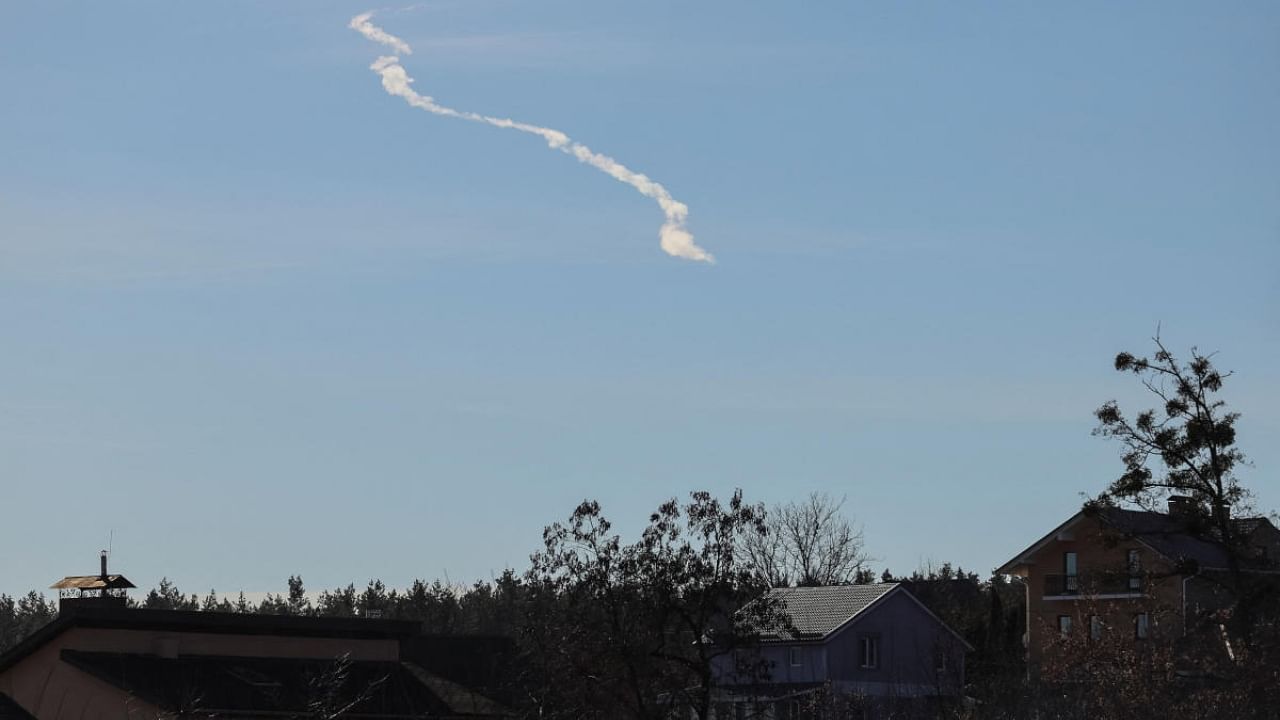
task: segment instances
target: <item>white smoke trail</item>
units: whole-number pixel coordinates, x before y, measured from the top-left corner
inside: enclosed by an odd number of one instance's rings
[[[713,263],[713,256],[695,243],[692,235],[686,228],[688,207],[672,197],[665,187],[641,173],[634,172],[611,157],[597,153],[558,130],[451,108],[437,104],[431,96],[421,95],[412,89],[413,80],[400,64],[398,56],[381,56],[369,67],[380,75],[382,84],[387,93],[403,98],[409,105],[437,115],[456,118],[536,135],[544,139],[551,148],[565,153],[631,186],[643,195],[656,201],[667,218],[659,232],[661,249],[674,257]],[[349,26],[370,40],[389,47],[403,55],[412,54],[412,48],[404,41],[370,22],[374,13],[370,11],[356,16],[350,21]]]
[[[356,16],[349,22],[349,27],[359,32],[368,39],[390,47],[400,54],[407,55],[412,54],[412,49],[406,42],[374,25],[370,21],[374,13],[370,11]]]

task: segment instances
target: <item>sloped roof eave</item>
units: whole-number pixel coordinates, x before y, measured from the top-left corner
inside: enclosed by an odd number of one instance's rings
[[[813,587],[788,587],[772,588],[768,594],[779,599],[786,608],[784,612],[792,618],[792,627],[789,631],[778,628],[768,628],[761,632],[760,642],[815,643],[822,642],[878,601],[898,587],[899,583],[875,583],[864,585],[848,585]],[[812,593],[829,593],[834,592],[864,593],[862,600],[854,600],[853,607],[845,608],[846,615],[831,614],[815,623],[809,616],[815,599],[808,596]],[[836,597],[818,601],[826,607],[839,606],[844,598]],[[805,622],[796,621],[797,616],[807,618]]]
[[[1029,564],[1028,557],[1038,551],[1059,533],[1069,528],[1084,517],[1083,510],[1080,510],[1049,532],[1036,541],[994,571],[999,574],[1013,574],[1012,571],[1016,566]]]
[[[831,638],[856,624],[859,620],[868,615],[871,610],[881,604],[884,600],[900,590],[904,590],[903,586],[899,583],[893,583],[892,587],[875,599],[860,609],[839,625],[825,633],[822,637],[823,643]]]
[[[1195,558],[1195,552],[1185,554],[1171,553],[1169,548],[1162,547],[1160,543],[1152,541],[1162,533],[1170,534],[1169,530],[1160,531],[1135,529],[1127,526],[1122,517],[1103,509],[1096,516],[1097,522],[1135,541],[1170,562],[1176,562],[1185,557]],[[1042,548],[1059,533],[1067,529],[1086,516],[1081,510],[1003,565],[997,568],[995,572],[1002,574],[1012,574],[1012,570],[1017,566],[1030,564],[1028,558]],[[1113,509],[1125,514],[1135,512],[1121,509]],[[1186,532],[1176,532],[1171,534],[1186,536]]]
[[[973,646],[925,605],[900,583],[892,583],[886,591],[853,614],[843,622],[821,635],[787,638],[775,636],[761,639],[761,643],[814,644],[823,644],[835,636],[844,632],[872,613],[880,605],[900,591],[933,620],[937,624],[958,640],[967,651],[971,652],[975,650]]]

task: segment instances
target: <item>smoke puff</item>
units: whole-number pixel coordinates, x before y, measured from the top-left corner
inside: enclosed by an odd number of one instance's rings
[[[391,47],[399,54],[408,55],[412,54],[412,49],[406,42],[374,25],[370,21],[374,13],[370,11],[356,16],[350,21],[348,26],[372,41]]]

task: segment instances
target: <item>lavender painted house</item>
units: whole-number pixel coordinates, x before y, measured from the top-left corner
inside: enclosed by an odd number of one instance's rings
[[[717,668],[722,702],[757,702],[765,698],[799,697],[823,688],[835,693],[876,698],[904,698],[959,695],[964,685],[964,654],[973,648],[898,583],[804,588],[776,588],[769,595],[782,603],[794,629],[766,631],[758,652],[769,668],[767,680],[745,680],[737,665],[753,661],[750,657],[725,658]]]

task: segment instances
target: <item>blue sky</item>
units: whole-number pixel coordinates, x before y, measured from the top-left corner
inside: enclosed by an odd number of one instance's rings
[[[384,93],[368,66],[383,51],[345,26],[366,5],[314,1],[12,5],[0,30],[0,362],[1,592],[17,593],[96,566],[95,554],[114,530],[117,567],[145,588],[165,574],[189,592],[283,589],[285,576],[300,572],[310,588],[439,577],[466,582],[525,564],[544,527],[592,496],[629,532],[663,499],[703,488],[772,503],[818,490],[845,496],[874,556],[898,573],[947,560],[986,573],[1066,516],[1118,473],[1118,448],[1090,435],[1092,409],[1112,397],[1133,408],[1146,399],[1109,365],[1118,349],[1145,350],[1158,322],[1172,347],[1219,351],[1251,467],[1242,473],[1264,510],[1280,509],[1280,91],[1280,9],[1273,3],[914,4],[450,1],[376,19],[416,48],[403,62],[420,91],[449,106],[553,127],[659,181],[691,209],[689,228],[718,261],[714,267],[666,257],[657,247],[662,216],[651,200],[524,135],[427,115]]]

